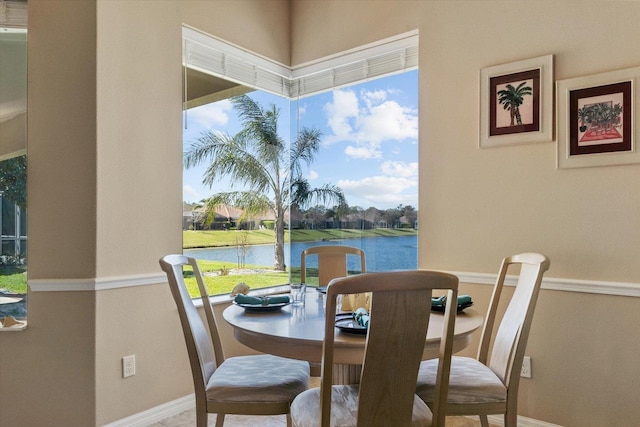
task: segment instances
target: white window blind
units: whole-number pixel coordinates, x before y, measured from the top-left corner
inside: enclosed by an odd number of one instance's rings
[[[237,83],[289,98],[290,90],[290,71],[287,67],[221,40],[186,27],[183,27],[184,50],[183,55],[183,65],[189,68]]]
[[[187,27],[183,27],[184,53],[184,66],[240,84],[258,89],[291,99],[309,96],[317,93],[368,80],[418,68],[418,31],[407,33],[336,55],[291,68],[260,56],[254,53]]]
[[[18,28],[27,29],[27,1],[8,1],[0,0],[0,27],[9,28]]]
[[[291,98],[307,96],[364,81],[412,70],[418,68],[418,37],[417,32],[411,32],[365,46],[330,57],[321,59],[312,63],[295,67],[292,71]]]

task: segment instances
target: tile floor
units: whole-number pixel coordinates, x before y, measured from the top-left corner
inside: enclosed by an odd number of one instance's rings
[[[286,420],[284,415],[280,416],[251,416],[229,415],[225,417],[225,427],[252,427],[256,426],[265,427],[286,427]],[[186,411],[151,425],[150,427],[193,427],[196,422],[195,411]],[[477,427],[481,425],[476,417],[448,417],[446,423],[446,427]],[[215,426],[215,415],[211,414],[208,421],[209,426]]]
[[[237,415],[226,415],[224,422],[225,427],[252,427],[256,426],[265,427],[284,427],[288,424],[284,415],[261,416]],[[190,410],[178,414],[153,424],[148,427],[193,427],[196,423],[196,417],[195,410]],[[480,427],[480,422],[477,417],[447,417],[447,427]],[[209,426],[215,426],[216,422],[216,416],[212,414],[209,417]]]
[[[286,418],[284,415],[276,416],[255,416],[233,415],[226,415],[224,427],[252,427],[256,426],[265,427],[286,427]],[[195,408],[162,420],[149,426],[150,427],[193,427],[196,423]],[[446,427],[480,427],[480,423],[478,417],[447,417],[446,422]],[[208,426],[215,426],[216,416],[211,413],[208,418]],[[319,378],[312,377],[310,383],[311,388],[319,386]],[[490,423],[490,427],[496,427],[496,426]]]

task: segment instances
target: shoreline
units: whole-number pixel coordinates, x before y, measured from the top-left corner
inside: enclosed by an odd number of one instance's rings
[[[204,249],[237,247],[241,246],[272,245],[276,242],[273,230],[183,230],[183,249]],[[285,239],[285,244],[310,242],[335,241],[358,238],[401,237],[409,236],[418,234],[418,230],[405,228],[395,229],[378,228],[363,230],[346,229],[304,230],[293,230]],[[240,233],[246,240],[239,242],[237,238]],[[209,240],[204,243],[200,240]]]

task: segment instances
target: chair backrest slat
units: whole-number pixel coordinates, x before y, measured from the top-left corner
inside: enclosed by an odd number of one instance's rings
[[[360,399],[358,410],[358,425],[371,426],[379,419],[394,419],[398,425],[410,425],[415,389],[407,389],[406,384],[416,380],[423,350],[430,313],[424,306],[426,301],[431,298],[431,291],[394,292],[377,292],[372,297],[370,333],[368,333],[365,356],[360,383],[360,394],[367,397]],[[389,400],[389,395],[395,396]]]
[[[318,260],[318,276],[319,286],[326,286],[333,278],[340,277],[344,277],[348,275],[348,256],[360,256],[360,272],[366,272],[366,260],[364,251],[355,247],[339,245],[326,245],[324,246],[316,246],[308,248],[301,253],[301,282],[305,283],[307,279],[306,270],[307,257],[316,255]]]
[[[550,263],[549,259],[542,255],[534,253],[521,253],[507,258],[503,261],[487,316],[480,345],[479,360],[491,368],[503,381],[507,386],[516,388],[520,375],[518,366],[521,366],[528,339],[529,332],[544,273],[548,270]],[[509,269],[520,266],[520,270],[515,290],[500,322],[492,344],[490,343],[501,292]],[[491,346],[491,354],[487,353]]]
[[[169,255],[160,259],[161,269],[166,272],[171,292],[176,303],[186,344],[193,377],[196,396],[204,396],[206,384],[217,366],[209,331],[205,325],[187,290],[184,280],[183,267],[187,265],[195,266],[194,274],[199,276],[200,272],[195,260],[181,255]]]
[[[212,343],[217,366],[219,366],[223,363],[225,359],[221,340],[217,323],[205,284],[204,280],[196,260],[195,258],[188,258],[189,263],[191,266],[197,283],[205,314]]]
[[[458,278],[450,274],[424,270],[406,270],[389,272],[361,274],[332,280],[327,289],[327,320],[325,326],[325,342],[323,352],[323,367],[321,389],[323,426],[327,426],[329,421],[333,352],[335,337],[335,303],[337,294],[372,292],[369,330],[367,336],[359,391],[358,412],[358,425],[372,427],[394,425],[410,425],[414,400],[417,376],[425,345],[425,341],[430,317],[431,298],[434,289],[446,290],[449,300],[457,300]],[[441,351],[448,349],[448,354],[442,352],[441,367],[446,373],[439,377],[439,390],[445,395],[440,407],[441,425],[444,425],[446,399],[455,315],[455,307],[444,314],[454,321],[444,322],[446,329],[443,333]]]

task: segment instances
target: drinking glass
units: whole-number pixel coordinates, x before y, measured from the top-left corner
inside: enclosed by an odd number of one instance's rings
[[[291,301],[294,306],[299,306],[304,305],[305,302],[306,284],[302,283],[292,283],[290,286]]]

